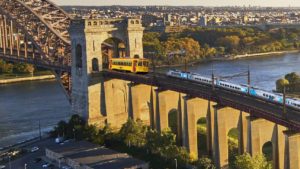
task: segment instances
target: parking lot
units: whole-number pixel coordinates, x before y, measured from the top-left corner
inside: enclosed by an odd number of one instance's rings
[[[52,162],[45,158],[45,147],[46,147],[57,144],[58,143],[55,143],[54,139],[47,139],[35,143],[24,148],[28,150],[28,152],[19,158],[10,162],[10,164],[8,163],[5,164],[6,168],[4,169],[43,169],[47,168],[51,169],[59,169],[59,164],[53,164],[49,165]],[[61,168],[66,165],[64,165],[64,164],[60,164]],[[48,164],[48,166],[46,167],[45,163],[46,164]],[[44,168],[43,166],[44,164]]]

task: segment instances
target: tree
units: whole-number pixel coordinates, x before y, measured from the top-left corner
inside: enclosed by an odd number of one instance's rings
[[[224,36],[226,37],[222,37],[218,39],[217,43],[221,46],[226,47],[224,48],[228,49],[229,52],[231,52],[235,49],[237,49],[240,43],[240,38],[237,36]]]
[[[0,60],[0,73],[12,73],[13,71],[13,65],[10,63],[8,63],[2,60]]]
[[[297,73],[293,72],[291,73],[290,73],[286,75],[285,74],[285,79],[288,80],[288,84],[289,82],[288,87],[290,92],[292,92],[296,91],[298,85],[299,87],[300,83],[300,77]]]
[[[120,128],[119,134],[122,140],[124,140],[125,144],[130,147],[131,145],[139,147],[143,146],[146,142],[146,135],[147,127],[141,123],[143,122],[139,120],[136,122],[130,118],[129,118],[125,124],[124,123],[121,129]]]
[[[21,63],[17,63],[13,65],[13,69],[14,73],[28,73],[33,74],[34,70],[35,70],[34,66],[30,64]]]
[[[143,46],[145,54],[145,56],[149,58],[151,57],[155,57],[155,59],[161,58],[159,59],[161,59],[164,54],[164,49],[161,42],[160,41],[160,35],[159,33],[151,32],[146,32],[143,37]]]
[[[196,163],[197,168],[200,169],[216,169],[216,168],[213,163],[211,159],[207,158],[200,158]]]
[[[57,124],[57,126],[55,126],[53,131],[50,132],[51,137],[57,137],[61,136],[59,137],[64,137],[67,132],[68,124],[64,121],[59,121]]]
[[[73,138],[75,136],[76,138],[74,139],[82,140],[80,139],[84,139],[85,135],[84,131],[86,124],[85,120],[81,117],[79,115],[75,114],[76,115],[73,115],[70,119],[68,123],[67,136],[67,138]]]
[[[148,130],[148,132],[146,134],[146,141],[147,139],[146,147],[154,153],[158,153],[163,151],[170,146],[172,146],[176,144],[176,138],[175,133],[174,135],[170,129],[166,129],[161,133],[155,130]]]
[[[296,33],[291,33],[288,35],[288,39],[293,40],[293,41],[298,39],[298,34]]]
[[[289,82],[289,81],[284,78],[280,78],[282,79],[278,79],[276,82],[276,90],[279,92],[283,92],[283,90],[284,86],[288,86]]]
[[[170,63],[173,63],[177,61],[181,62],[181,64],[184,59],[190,60],[199,59],[201,55],[202,54],[200,45],[198,42],[191,38],[181,38],[177,39],[173,38],[169,38],[166,42],[163,43],[166,53],[170,55],[171,57],[166,58],[173,62]],[[184,51],[184,53],[181,52]]]
[[[262,155],[257,155],[253,157],[252,157],[247,153],[244,154],[236,157],[236,160],[234,164],[235,164],[235,168],[240,169],[272,169],[272,166],[267,162],[265,157]]]
[[[300,79],[300,76],[295,72],[293,72],[285,75],[285,79],[288,80],[289,83],[291,84],[298,83]]]

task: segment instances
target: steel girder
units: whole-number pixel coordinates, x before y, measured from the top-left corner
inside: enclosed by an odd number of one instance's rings
[[[48,0],[0,0],[0,13],[6,21],[11,21],[19,34],[32,43],[34,47],[39,54],[39,57],[35,57],[34,59],[37,66],[50,65],[47,67],[52,67],[57,77],[66,90],[68,96],[70,96],[71,88],[70,80],[71,72],[71,45],[68,30],[71,20],[70,16],[60,8]]]

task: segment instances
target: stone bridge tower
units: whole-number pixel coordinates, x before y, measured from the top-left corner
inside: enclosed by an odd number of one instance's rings
[[[99,79],[92,78],[92,74],[104,70],[103,63],[105,59],[102,56],[102,51],[101,47],[106,39],[112,39],[112,41],[122,42],[126,48],[126,56],[131,58],[136,57],[143,58],[143,47],[142,40],[144,28],[142,26],[141,19],[133,18],[126,19],[99,19],[73,20],[69,30],[71,40],[72,52],[72,112],[75,114],[79,114],[88,119],[90,123],[101,121],[105,115],[105,109],[102,110],[103,106],[101,104],[101,100],[105,106],[105,99],[101,99],[103,91],[103,84],[102,87]],[[114,45],[118,47],[118,44]]]

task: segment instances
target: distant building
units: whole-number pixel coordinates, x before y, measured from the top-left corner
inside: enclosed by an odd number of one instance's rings
[[[167,22],[171,22],[172,20],[172,15],[168,13],[165,13],[163,16],[165,24]]]
[[[56,163],[65,164],[73,168],[80,169],[138,169],[148,169],[149,167],[148,163],[134,158],[125,153],[120,153],[110,149],[103,147],[98,146],[94,144],[84,141],[78,142],[70,142],[63,145],[57,145],[46,148],[46,157],[56,162]]]
[[[207,17],[205,16],[201,16],[203,17],[200,17],[199,21],[199,25],[202,26],[207,26]]]
[[[249,20],[248,16],[244,15],[242,19],[242,22],[245,24],[247,24]]]

